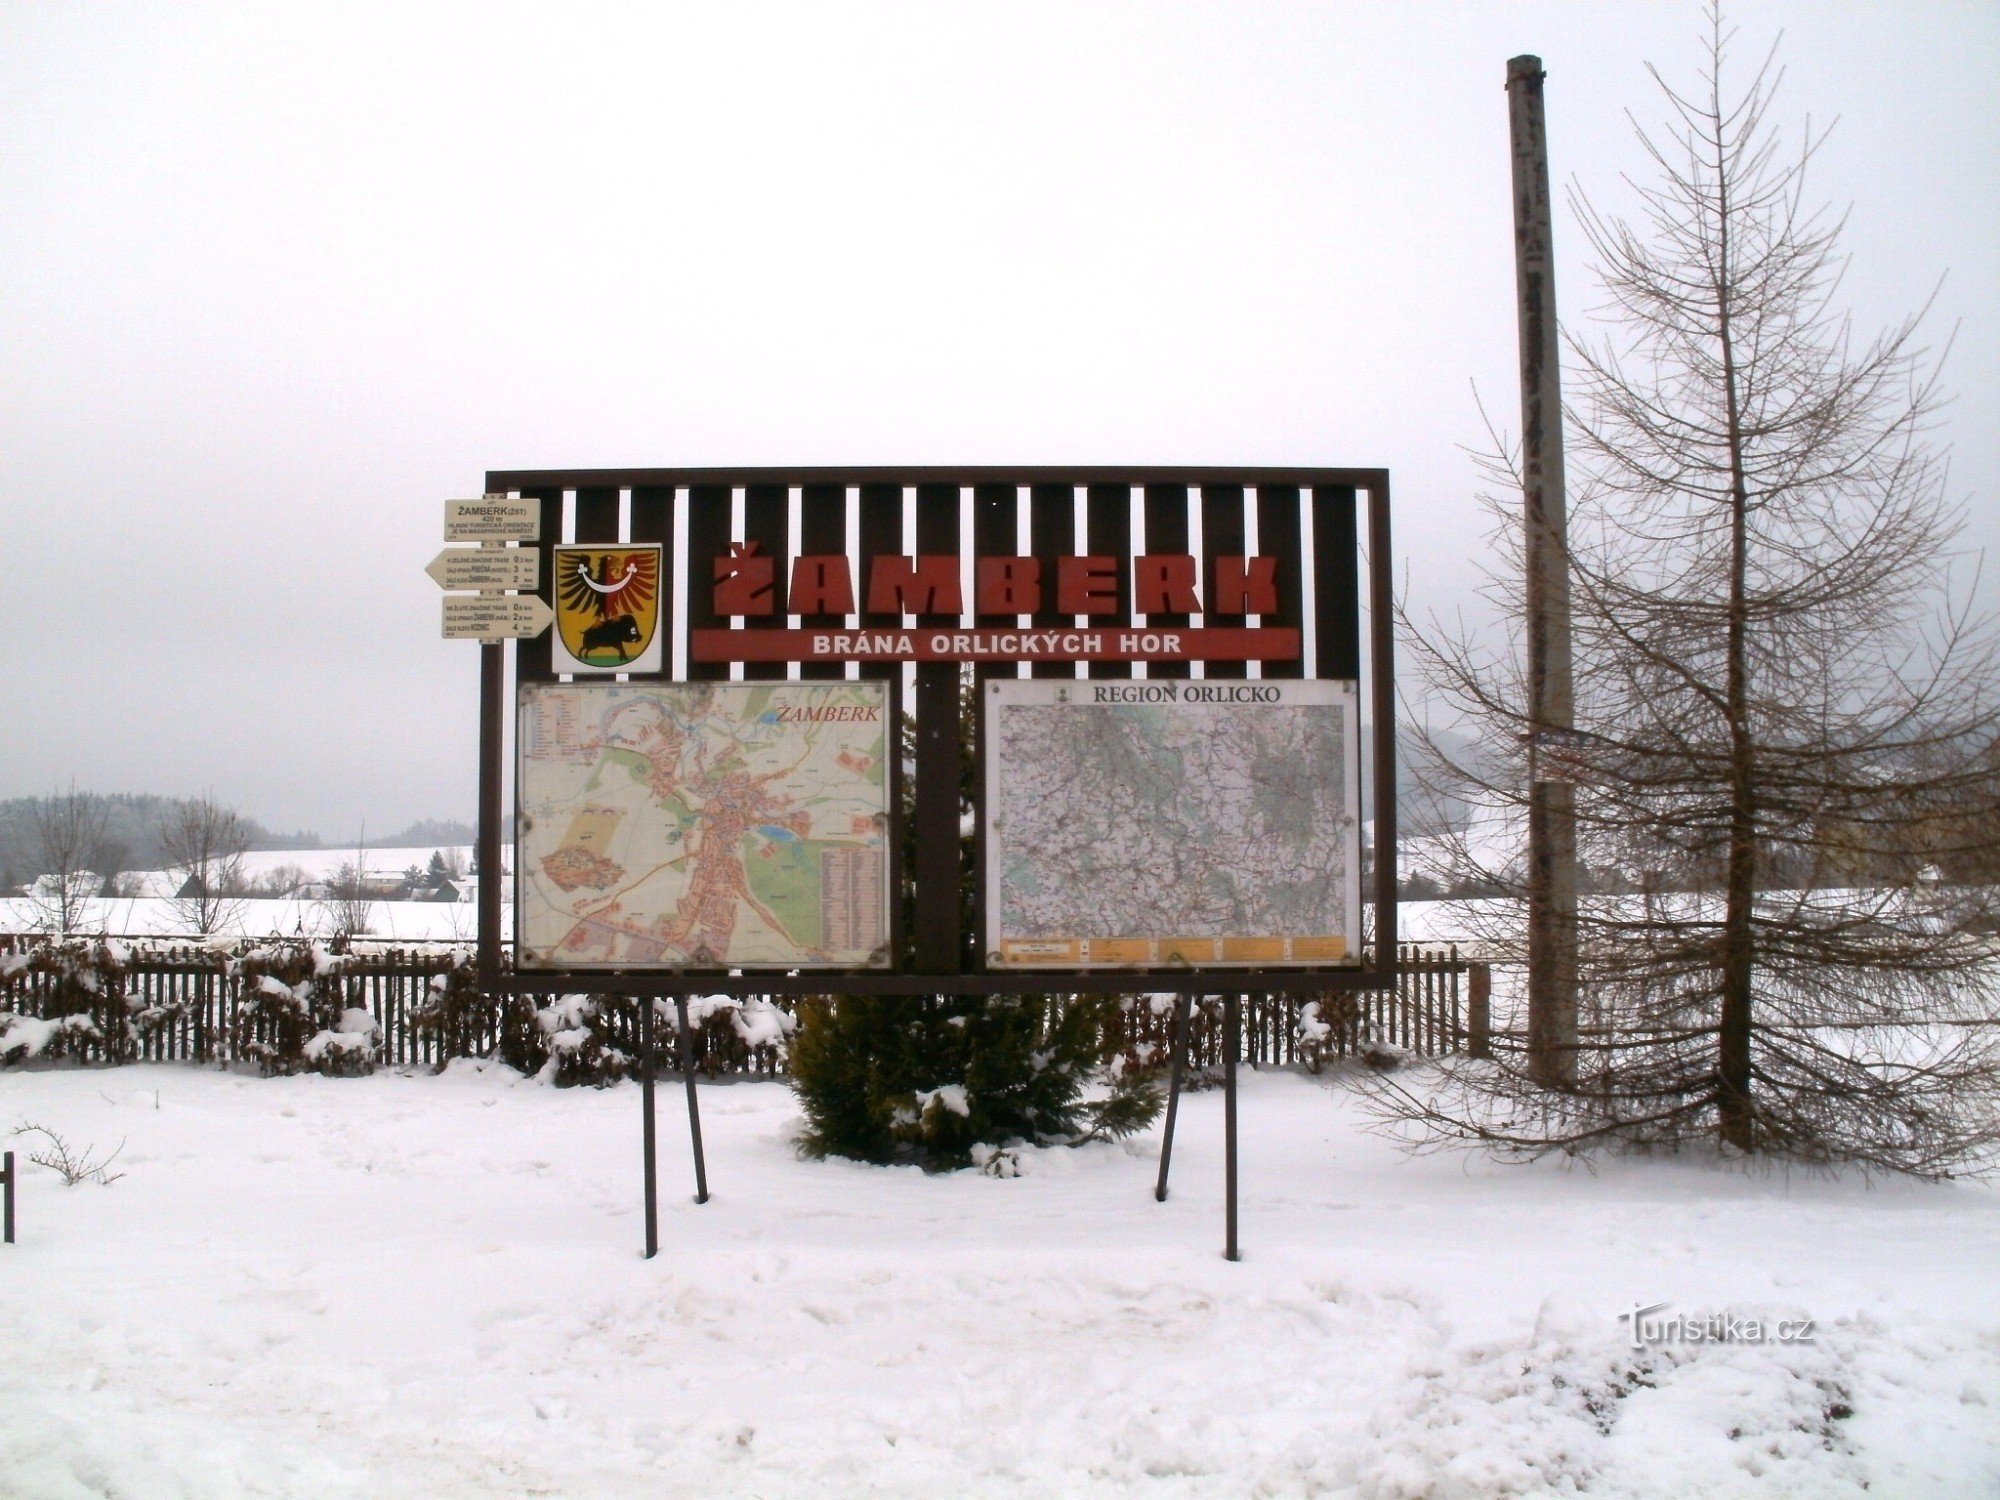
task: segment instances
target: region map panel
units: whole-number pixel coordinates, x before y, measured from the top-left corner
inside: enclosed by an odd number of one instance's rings
[[[988,965],[1000,969],[1209,966],[1268,967],[1344,965],[1359,962],[1359,774],[1355,684],[1342,680],[998,680],[985,688],[986,942]]]
[[[518,806],[517,933],[523,969],[884,968],[890,962],[889,705],[884,682],[554,683],[524,685],[520,690],[517,747]]]

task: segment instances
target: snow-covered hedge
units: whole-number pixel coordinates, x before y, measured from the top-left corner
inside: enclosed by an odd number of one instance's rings
[[[229,961],[226,971],[243,982],[242,1002],[236,1014],[237,1054],[256,1061],[267,1076],[312,1072],[336,1076],[358,1076],[372,1072],[381,1053],[382,1029],[369,1010],[351,1005],[340,976],[351,957],[333,952],[319,941],[262,944]]]
[[[146,1032],[172,1018],[171,1007],[150,1007],[142,994],[128,994],[124,980],[130,960],[128,950],[114,939],[41,940],[21,950],[0,953],[0,977],[12,994],[35,997],[37,1015],[18,1008],[0,1009],[0,1064],[40,1057],[81,1059],[95,1057],[114,1062],[130,1060]]]

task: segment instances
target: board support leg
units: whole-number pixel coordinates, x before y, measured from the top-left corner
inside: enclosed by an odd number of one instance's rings
[[[658,1252],[657,1180],[655,1082],[654,997],[644,995],[641,999],[641,1078],[644,1202],[645,1259],[654,1258]]]
[[[1240,997],[1233,994],[1226,997],[1224,1050],[1225,1070],[1225,1162],[1226,1230],[1225,1258],[1232,1262],[1240,1260],[1238,1237],[1238,1129],[1237,1058],[1240,1042]]]
[[[694,1051],[686,995],[676,996],[677,1017],[682,1068],[685,1084],[696,1185],[695,1200],[699,1205],[709,1200],[706,1178],[705,1161],[696,1089]]]
[[[1190,997],[1184,993],[1176,998],[1170,1046],[1171,1055],[1169,1090],[1165,1111],[1161,1152],[1155,1195],[1156,1201],[1164,1203],[1168,1194],[1168,1181],[1177,1115],[1178,1102],[1181,1091],[1190,1015]]]

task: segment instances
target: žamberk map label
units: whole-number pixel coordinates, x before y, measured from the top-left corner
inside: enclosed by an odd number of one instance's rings
[[[1351,965],[1360,961],[1359,743],[1354,682],[1320,680],[994,680],[986,683],[986,925],[989,967],[996,969],[1233,967],[1247,969]]]
[[[536,541],[540,534],[541,502],[539,497],[519,498],[502,495],[489,495],[474,499],[454,499],[445,501],[444,541],[450,542],[503,541]]]

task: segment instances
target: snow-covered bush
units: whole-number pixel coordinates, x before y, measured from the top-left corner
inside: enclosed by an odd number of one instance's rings
[[[799,1026],[795,1015],[766,997],[737,998],[717,995],[689,998],[688,1005],[689,1026],[695,1041],[698,1064],[710,1076],[726,1070],[771,1074],[787,1067],[791,1039]],[[661,1024],[671,1029],[678,1025],[672,1002],[662,1003]]]
[[[920,1000],[849,996],[804,1002],[789,1057],[793,1083],[808,1119],[801,1146],[811,1156],[839,1155],[876,1162],[911,1161],[933,1169],[992,1163],[995,1149],[1013,1144],[1057,1145],[1131,1133],[1150,1123],[1163,1103],[1155,1070],[1126,1065],[1107,1038],[1117,1002],[1100,997],[1051,998],[1007,996]]]
[[[317,943],[272,943],[250,949],[226,967],[241,983],[241,997],[235,1018],[237,1055],[254,1059],[267,1077],[311,1071],[334,1076],[358,1076],[372,1072],[380,1054],[381,1029],[369,1011],[349,1005],[339,975],[347,959]]]
[[[1352,993],[1335,993],[1321,996],[1302,1005],[1295,1028],[1298,1059],[1308,1072],[1318,1075],[1327,1064],[1340,1056],[1340,1038],[1344,1034],[1358,1043],[1364,1041],[1361,1005]]]
[[[454,953],[452,968],[430,976],[423,996],[409,1013],[413,1031],[435,1038],[440,1070],[450,1058],[485,1054],[489,1037],[502,1060],[524,1073],[534,1074],[548,1061],[532,1002],[516,994],[490,994],[480,989],[474,954],[470,949]]]
[[[609,997],[571,994],[557,997],[551,1004],[537,1009],[536,1020],[546,1058],[536,1076],[559,1087],[586,1085],[601,1087],[625,1077],[634,1062],[629,1052],[613,1038],[612,1021],[617,1003]]]
[[[0,992],[13,1002],[0,1012],[0,1065],[36,1057],[123,1062],[135,1055],[144,1024],[154,1024],[150,1012],[143,1017],[136,1008],[144,1004],[137,996],[128,997],[124,978],[130,955],[113,939],[38,941],[22,951],[0,955]]]

